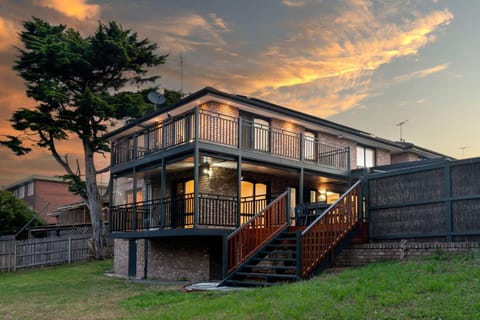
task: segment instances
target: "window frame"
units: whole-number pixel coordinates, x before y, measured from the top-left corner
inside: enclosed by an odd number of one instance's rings
[[[376,149],[363,145],[357,145],[356,148],[356,162],[357,168],[368,168],[375,167],[376,165]],[[367,158],[367,155],[368,151],[371,151],[371,159]],[[369,165],[369,161],[366,160],[371,160],[371,165]]]

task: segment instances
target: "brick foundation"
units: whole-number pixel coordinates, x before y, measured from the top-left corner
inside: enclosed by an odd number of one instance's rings
[[[480,250],[480,242],[453,242],[449,243],[443,242],[410,242],[403,240],[398,242],[358,244],[353,245],[343,250],[341,254],[336,258],[335,263],[338,266],[358,266],[365,265],[369,263],[396,260],[400,260],[425,256],[440,252],[457,253],[463,253],[471,251],[476,251]]]
[[[187,281],[196,282],[222,279],[222,262],[221,258],[222,242],[222,237],[175,237],[173,238],[163,238],[148,240],[141,239],[137,240],[137,269],[136,278],[141,278],[156,279],[166,281]],[[115,239],[114,272],[119,275],[128,276],[128,240]],[[145,247],[145,242],[148,242],[148,263],[145,277],[144,249]]]

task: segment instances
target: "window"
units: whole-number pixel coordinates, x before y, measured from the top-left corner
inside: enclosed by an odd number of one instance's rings
[[[255,118],[254,121],[254,149],[260,151],[269,152],[270,148],[269,129],[269,122],[265,120],[257,118]]]
[[[34,182],[31,182],[27,184],[27,196],[32,196],[34,193]]]
[[[304,135],[304,159],[314,161],[315,159],[315,134],[311,132],[305,132]]]
[[[318,201],[317,198],[318,200],[318,194],[317,190],[310,190],[309,195],[309,201],[310,203],[314,203]]]
[[[184,227],[189,228],[193,227],[194,221],[194,191],[195,183],[193,179],[186,181],[181,181],[176,183],[176,187],[175,212],[176,216],[172,218],[175,220],[171,222],[178,227]]]
[[[257,183],[246,181],[241,181],[241,195],[242,199],[241,206],[241,214],[242,212],[241,220],[242,225],[252,216],[263,209],[266,205],[267,185],[262,183]]]
[[[357,146],[357,167],[362,168],[367,168],[375,166],[375,150],[372,148],[361,146]]]
[[[17,191],[18,193],[17,197],[20,198],[24,198],[25,196],[25,185],[20,186],[17,190],[19,191]]]
[[[133,195],[133,190],[129,190],[128,192],[127,190],[127,203],[133,203],[134,201]],[[137,203],[142,202],[142,198],[143,193],[141,189],[139,191],[137,188],[136,197],[136,201]]]

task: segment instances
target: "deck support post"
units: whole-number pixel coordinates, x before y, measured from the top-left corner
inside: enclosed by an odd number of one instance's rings
[[[236,226],[239,227],[241,223],[241,201],[242,197],[241,192],[242,170],[242,156],[241,152],[240,152],[237,160],[237,209]],[[243,127],[242,119],[240,116],[238,119],[237,138],[238,136],[238,147],[241,151],[241,147],[243,143],[242,138],[242,125]]]
[[[128,245],[128,277],[131,278],[135,278],[137,273],[137,246],[136,239],[130,239]]]
[[[200,159],[199,150],[199,107],[197,106],[194,113],[194,149],[194,201],[193,205],[194,217],[194,228],[197,228],[199,223],[199,163]]]
[[[222,279],[225,279],[227,275],[228,263],[228,256],[229,252],[228,251],[228,247],[227,242],[228,244],[227,235],[224,235],[222,238]]]
[[[299,185],[299,191],[298,202],[299,204],[303,204],[304,202],[303,196],[304,194],[304,167],[300,168]]]
[[[301,279],[302,277],[302,233],[301,231],[297,231],[296,234],[296,273],[297,279]]]

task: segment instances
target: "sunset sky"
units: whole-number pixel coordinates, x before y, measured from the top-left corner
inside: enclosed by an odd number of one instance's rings
[[[307,0],[217,1],[93,0],[2,0],[0,6],[0,135],[14,133],[8,120],[17,107],[33,107],[36,103],[25,96],[25,85],[12,69],[22,22],[34,16],[48,20],[51,24],[66,24],[87,35],[97,28],[98,21],[107,22],[113,20],[158,44],[158,54],[169,54],[166,64],[151,71],[161,76],[160,87],[171,89],[181,89],[180,53],[183,57],[183,91],[192,93],[208,85],[227,92],[256,97],[394,140],[399,140],[400,131],[396,124],[408,120],[403,127],[403,138],[409,142],[458,158],[480,156],[480,124],[480,42],[478,38],[480,31],[480,1],[471,0],[457,1],[427,0],[417,1]],[[34,174],[50,176],[64,173],[46,151],[37,149],[27,156],[17,157],[8,149],[0,147],[0,187]],[[80,156],[77,145],[63,144],[62,153],[73,159]],[[108,163],[105,158],[99,166]]]

